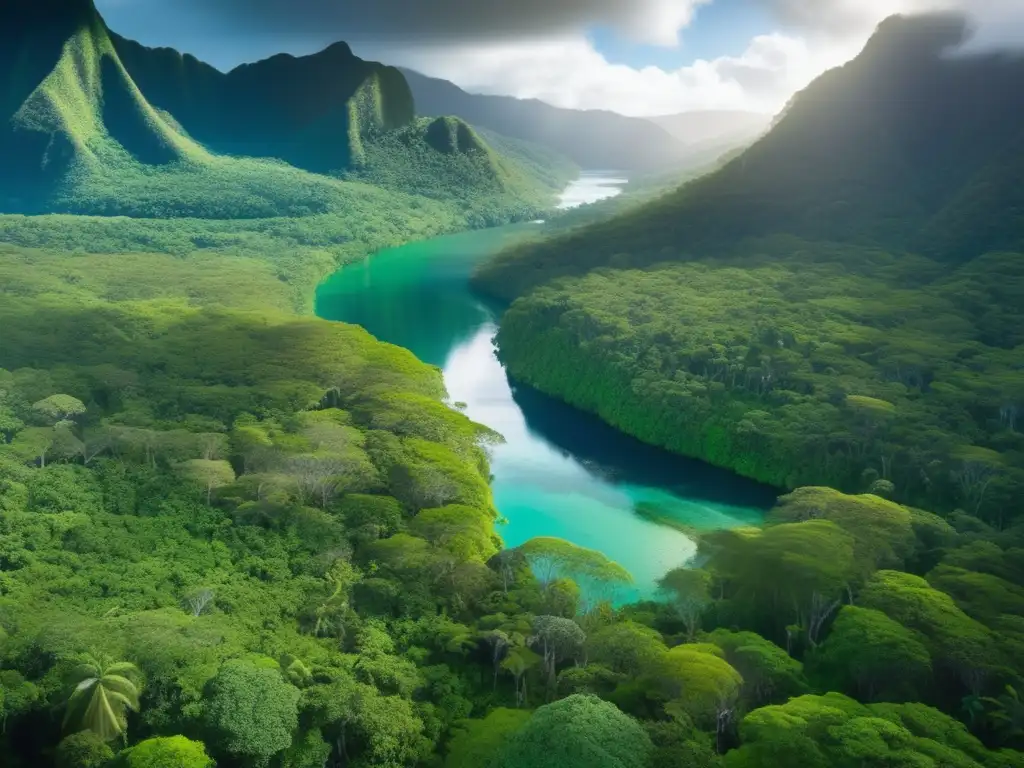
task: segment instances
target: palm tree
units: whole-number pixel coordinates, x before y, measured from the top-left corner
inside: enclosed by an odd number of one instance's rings
[[[89,730],[108,742],[126,733],[127,710],[138,711],[141,674],[136,666],[127,662],[112,662],[106,658],[87,657],[72,673],[69,681],[73,688],[68,698],[63,727],[70,732]]]

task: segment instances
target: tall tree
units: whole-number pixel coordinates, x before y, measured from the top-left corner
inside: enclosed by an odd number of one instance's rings
[[[125,735],[127,726],[127,711],[139,711],[139,698],[141,674],[136,666],[128,662],[113,662],[108,659],[88,656],[72,672],[69,679],[72,689],[67,701],[63,727],[69,731],[89,730],[106,741]]]
[[[931,676],[931,659],[928,651],[916,634],[879,611],[855,606],[844,606],[840,611],[827,638],[811,657],[808,665],[829,690],[839,690],[867,702],[918,700]]]
[[[298,724],[298,709],[299,691],[285,680],[279,669],[261,667],[247,660],[229,660],[223,664],[218,672],[207,684],[204,698],[203,719],[212,743],[226,755],[258,768],[268,765],[273,756],[290,746],[293,734]]]
[[[686,627],[688,640],[693,640],[701,626],[701,619],[705,611],[712,602],[710,591],[711,575],[705,570],[684,567],[671,570],[659,580],[658,584],[663,593],[667,595],[671,604]]]

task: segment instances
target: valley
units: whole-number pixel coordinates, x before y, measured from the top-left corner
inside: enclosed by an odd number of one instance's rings
[[[0,5],[0,766],[18,768],[1023,768],[1024,758],[1024,110],[1024,56],[991,46],[993,17],[1004,37],[1024,15],[1010,7],[885,17],[875,4],[856,4],[862,30],[830,3],[798,15],[791,4],[573,4],[337,4],[179,0],[8,0]],[[122,20],[143,43],[117,34]]]
[[[361,325],[377,338],[410,349],[419,359],[442,368],[450,399],[464,404],[464,414],[500,433],[505,441],[491,448],[492,485],[496,509],[509,522],[497,528],[506,546],[515,547],[537,536],[554,536],[603,553],[631,572],[636,586],[621,591],[617,600],[655,597],[659,578],[694,555],[697,544],[678,528],[700,531],[758,522],[774,500],[774,491],[700,463],[671,458],[528,388],[511,383],[494,355],[491,340],[497,330],[497,314],[468,290],[471,272],[502,247],[537,234],[538,226],[526,224],[422,241],[371,256],[367,260],[345,267],[318,289],[317,312],[320,317]],[[569,207],[612,196],[614,176],[601,172],[585,174],[562,193],[562,205]]]

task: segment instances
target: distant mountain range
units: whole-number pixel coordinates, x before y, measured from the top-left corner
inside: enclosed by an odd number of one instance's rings
[[[512,206],[539,200],[546,189],[558,186],[572,173],[571,162],[536,149],[508,143],[509,156],[494,151],[469,124],[456,118],[417,119],[410,87],[399,70],[355,57],[344,42],[308,57],[280,55],[224,73],[174,49],[150,49],[111,33],[90,0],[4,0],[0,16],[0,211],[58,210],[152,216],[205,215],[227,217],[314,212],[328,208],[339,193],[329,177],[361,180],[403,192],[474,202],[486,196],[505,195]]]
[[[633,172],[646,172],[707,162],[709,148],[725,152],[751,140],[768,125],[770,118],[746,112],[694,112],[652,120],[630,117],[609,111],[562,109],[538,100],[469,93],[449,81],[428,77],[413,70],[402,69],[412,90],[418,114],[431,116],[455,115],[474,125],[551,148],[565,155],[584,168]]]
[[[722,146],[730,148],[751,142],[769,129],[773,117],[768,114],[735,110],[699,110],[674,114],[645,118],[660,126],[689,147],[707,147]]]
[[[945,56],[944,52],[964,38],[963,20],[941,16],[917,18],[894,17],[882,24],[860,55],[848,64],[825,73],[795,97],[767,134],[722,168],[630,214],[592,226],[565,239],[554,239],[493,264],[480,280],[505,297],[525,291],[534,283],[613,264],[638,267],[665,260],[667,251],[700,254],[733,247],[743,239],[777,233],[919,252],[942,260],[965,261],[990,251],[1024,251],[1024,89],[1024,57],[1008,55]]]

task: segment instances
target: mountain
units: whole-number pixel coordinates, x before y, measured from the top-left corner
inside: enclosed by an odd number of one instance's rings
[[[508,136],[549,147],[570,158],[583,168],[626,171],[648,171],[664,167],[668,163],[683,163],[689,155],[687,148],[663,128],[644,119],[628,117],[610,111],[562,109],[537,100],[526,100],[503,96],[470,94],[449,81],[428,77],[412,70],[402,69],[412,89],[418,113],[431,116],[456,115],[471,124],[492,130]]]
[[[399,70],[355,57],[346,43],[337,43],[318,53],[302,57],[281,54],[262,61],[240,66],[225,75],[193,58],[168,49],[153,50],[111,34],[114,47],[126,70],[153,105],[175,117],[188,134],[213,150],[224,153],[277,158],[314,172],[338,172],[359,164],[364,158],[360,140],[369,133],[396,130],[410,125],[414,119],[413,96]]]
[[[967,22],[958,16],[934,15],[884,21],[857,59],[822,76],[795,97],[767,135],[722,168],[642,206],[610,219],[506,251],[481,270],[474,281],[486,293],[513,301],[502,318],[495,342],[511,377],[587,411],[651,444],[712,463],[777,487],[823,486],[884,496],[912,505],[979,517],[999,530],[1020,521],[1024,473],[1024,197],[1024,56],[961,53]]]
[[[347,45],[339,42],[312,56],[279,55],[223,73],[196,59],[169,49],[150,49],[110,32],[90,0],[9,0],[0,13],[0,71],[11,74],[0,105],[0,208],[12,211],[60,210],[69,212],[154,216],[183,215],[228,218],[316,213],[344,204],[350,189],[338,187],[336,179],[363,181],[400,192],[424,195],[478,209],[489,206],[524,216],[574,171],[569,160],[547,158],[546,167],[499,155],[467,124],[456,119],[416,119],[411,89],[399,70],[355,57]]]
[[[737,145],[752,141],[767,130],[771,122],[771,116],[767,114],[735,110],[696,110],[676,114],[651,117],[647,119],[663,128],[678,139],[689,146]]]
[[[917,251],[942,259],[963,261],[990,250],[1021,248],[1024,237],[1024,201],[1019,183],[1024,135],[1024,57],[1005,55],[944,55],[965,37],[966,22],[956,16],[939,15],[924,17],[893,17],[882,24],[857,59],[822,76],[795,97],[767,134],[724,167],[639,210],[537,246],[504,255],[483,270],[478,284],[506,298],[563,274],[578,274],[603,265],[641,266],[674,258],[688,258],[733,247],[743,239],[777,233]]]

